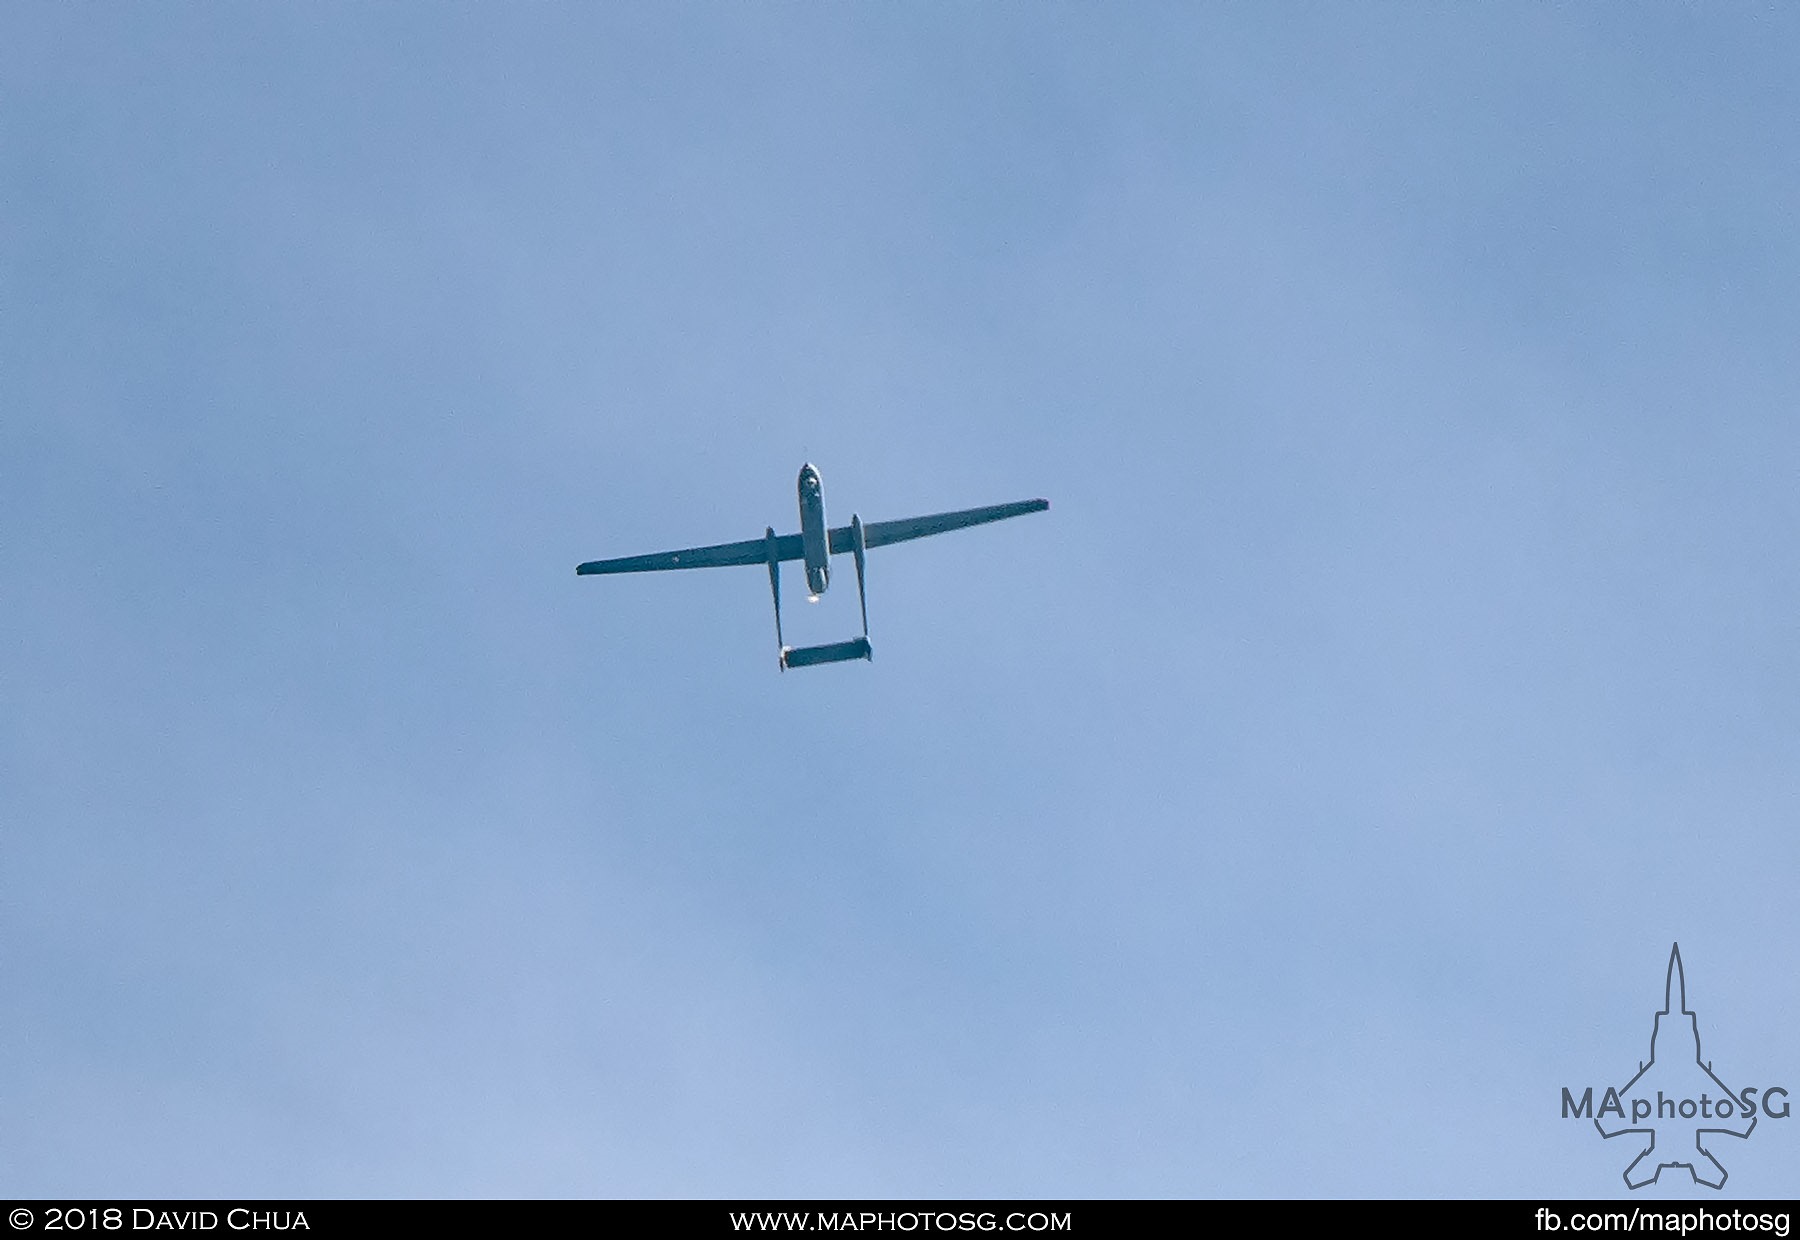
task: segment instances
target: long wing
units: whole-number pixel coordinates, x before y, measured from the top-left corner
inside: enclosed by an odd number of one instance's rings
[[[761,564],[767,563],[767,539],[760,538],[740,542],[582,563],[576,569],[578,576]],[[776,538],[777,558],[782,561],[801,559],[804,553],[800,534],[791,534]]]
[[[868,524],[864,526],[865,546],[872,548],[1046,510],[1050,506],[1045,499],[1032,499],[1004,504]],[[830,529],[828,543],[832,554],[841,554],[852,550],[851,528],[845,526]]]

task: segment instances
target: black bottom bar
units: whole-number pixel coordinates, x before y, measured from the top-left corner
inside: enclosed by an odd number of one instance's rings
[[[458,1230],[492,1234],[622,1227],[641,1234],[739,1235],[817,1233],[902,1234],[917,1240],[957,1232],[976,1240],[1008,1237],[1077,1240],[1081,1237],[1161,1233],[1248,1215],[1250,1211],[1298,1234],[1343,1235],[1348,1223],[1377,1235],[1422,1231],[1462,1235],[1477,1219],[1503,1236],[1572,1238],[1596,1232],[1602,1240],[1647,1232],[1662,1240],[1778,1240],[1790,1236],[1792,1199],[1536,1201],[1261,1201],[1253,1204],[1196,1200],[674,1200],[424,1201],[288,1200],[6,1200],[9,1237],[127,1235],[184,1231],[228,1237],[275,1233],[324,1239],[360,1233],[435,1235]]]

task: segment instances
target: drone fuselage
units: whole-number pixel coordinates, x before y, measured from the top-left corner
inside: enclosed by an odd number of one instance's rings
[[[824,507],[821,475],[815,466],[807,462],[800,470],[797,485],[799,512],[806,578],[809,590],[809,601],[816,601],[829,587],[829,530]]]

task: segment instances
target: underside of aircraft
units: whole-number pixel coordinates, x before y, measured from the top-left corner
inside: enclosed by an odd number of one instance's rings
[[[848,525],[830,528],[825,519],[822,480],[818,470],[808,462],[800,471],[797,485],[801,528],[798,533],[778,535],[768,526],[763,537],[738,542],[582,563],[576,570],[578,576],[765,564],[769,573],[781,669],[860,659],[871,660],[865,581],[867,550],[1049,509],[1048,500],[1036,499],[866,524],[855,514]],[[862,617],[862,636],[839,642],[807,647],[788,647],[782,636],[779,565],[790,560],[804,560],[810,599],[815,601],[829,586],[829,556],[851,553],[856,569]]]

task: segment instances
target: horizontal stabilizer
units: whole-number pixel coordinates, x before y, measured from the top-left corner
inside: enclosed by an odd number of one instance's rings
[[[847,641],[810,647],[784,648],[780,654],[783,667],[800,667],[862,659],[872,660],[872,648],[866,636]]]

